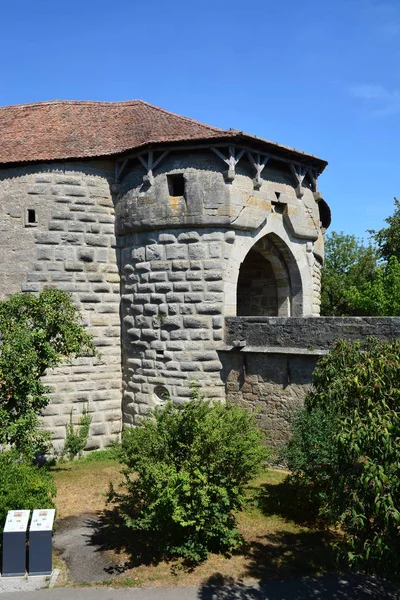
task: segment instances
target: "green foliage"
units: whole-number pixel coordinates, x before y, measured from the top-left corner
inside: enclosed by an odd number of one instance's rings
[[[301,494],[303,499],[307,499],[310,506],[311,512],[318,512],[320,506],[328,500],[328,492],[332,475],[338,467],[338,457],[334,437],[335,431],[334,420],[318,407],[311,411],[300,408],[294,416],[292,423],[292,435],[288,443],[281,451],[280,456],[281,460],[287,464],[295,476],[297,487],[302,486]]]
[[[78,459],[80,464],[84,463],[101,462],[109,461],[117,459],[117,454],[119,446],[119,442],[113,442],[110,446],[104,449],[100,450],[95,450],[87,454],[82,456]]]
[[[400,261],[400,203],[398,199],[394,198],[395,209],[394,214],[388,217],[385,221],[388,225],[388,226],[377,231],[373,230],[370,231],[378,246],[380,254],[383,259],[388,261],[393,255]]]
[[[152,415],[144,420],[142,426],[126,430],[123,434],[119,455],[121,462],[126,465],[124,469],[126,493],[119,494],[111,489],[110,498],[118,503],[120,512],[129,528],[147,532],[158,539],[160,552],[166,557],[183,557],[187,562],[197,563],[206,558],[210,551],[233,551],[242,542],[236,527],[235,512],[241,509],[245,502],[244,485],[259,472],[269,455],[261,443],[262,436],[248,412],[236,406],[215,404],[195,399],[181,407],[168,402],[163,408],[156,409]]]
[[[39,427],[39,415],[48,402],[46,394],[49,390],[40,379],[47,369],[54,367],[63,361],[78,355],[87,354],[94,355],[96,351],[91,338],[84,330],[79,315],[73,305],[68,294],[59,290],[44,290],[39,296],[28,294],[17,294],[0,303],[0,449],[10,445],[26,455],[33,457],[38,453],[43,453],[48,446],[49,438]]]
[[[325,316],[338,316],[359,314],[357,306],[353,305],[352,298],[347,295],[347,291],[351,288],[357,290],[363,290],[366,284],[373,280],[377,266],[377,253],[371,245],[367,246],[353,235],[349,235],[342,233],[332,232],[325,240],[325,263],[322,272],[321,307],[321,314]]]
[[[66,436],[62,453],[62,458],[67,457],[70,461],[77,457],[80,457],[86,445],[88,440],[91,422],[91,417],[88,412],[85,406],[79,420],[77,426],[74,426],[73,419],[73,409],[71,409],[69,422],[66,426]]]
[[[31,464],[12,451],[4,451],[0,453],[0,526],[3,526],[8,510],[23,509],[54,508],[54,504],[53,499],[56,494],[55,484],[52,475],[44,467],[40,468]]]
[[[350,306],[354,307],[356,314],[362,315],[389,316],[393,316],[400,315],[400,262],[395,256],[391,256],[387,262],[377,268],[375,274],[374,279],[365,283],[362,290],[352,286],[345,294],[347,300]]]
[[[343,530],[347,561],[352,565],[387,576],[400,575],[400,564],[398,558],[400,551],[400,442],[400,341],[382,342],[371,339],[363,342],[338,342],[328,355],[319,361],[314,372],[314,388],[307,396],[305,410],[294,423],[294,436],[286,451],[286,458],[293,473],[293,478],[301,487],[308,486],[310,496],[319,506],[320,514]]]

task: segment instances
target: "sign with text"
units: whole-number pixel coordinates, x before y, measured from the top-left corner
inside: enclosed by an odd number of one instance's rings
[[[13,532],[25,532],[27,528],[30,512],[30,510],[11,510],[13,511],[8,511],[6,521],[4,528],[4,533]]]
[[[55,514],[55,509],[37,509],[33,511],[33,513],[30,527],[30,531],[52,531],[53,525]]]

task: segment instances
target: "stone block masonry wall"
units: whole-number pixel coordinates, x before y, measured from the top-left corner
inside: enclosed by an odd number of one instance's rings
[[[220,353],[224,368],[224,374],[227,401],[237,404],[255,413],[261,427],[266,433],[268,442],[271,447],[276,447],[287,441],[290,435],[290,421],[297,408],[302,405],[306,394],[311,387],[312,375],[318,357],[314,355],[293,355],[272,353],[232,351]]]
[[[0,206],[6,215],[2,225],[7,244],[7,260],[0,266],[0,294],[4,297],[17,291],[38,292],[47,288],[57,288],[69,292],[101,354],[101,359],[79,358],[46,374],[45,383],[52,387],[51,402],[44,412],[45,426],[51,430],[56,449],[62,446],[71,408],[77,419],[86,404],[92,417],[88,449],[104,447],[117,437],[121,429],[121,367],[119,306],[120,302],[119,275],[114,230],[114,207],[109,185],[113,178],[112,163],[91,163],[81,164],[53,164],[4,170],[0,174]],[[27,210],[34,210],[36,222],[28,223]]]
[[[230,317],[225,320],[225,349],[219,353],[223,364],[223,376],[226,387],[226,400],[245,407],[251,411],[257,411],[257,417],[269,436],[270,445],[275,446],[287,440],[290,434],[290,420],[294,412],[303,402],[312,382],[312,373],[319,356],[325,354],[337,339],[346,339],[355,340],[373,336],[383,339],[394,339],[400,337],[400,317],[311,317],[307,318],[253,317]]]
[[[122,304],[122,332],[124,383],[124,400],[123,405],[124,423],[137,423],[140,418],[150,407],[163,402],[167,394],[178,403],[190,398],[190,385],[192,380],[197,380],[204,396],[210,399],[224,399],[225,391],[220,372],[222,366],[216,349],[223,343],[223,293],[226,264],[235,238],[234,232],[225,232],[200,229],[193,231],[168,230],[157,232],[132,234],[123,238],[124,246],[121,250]]]

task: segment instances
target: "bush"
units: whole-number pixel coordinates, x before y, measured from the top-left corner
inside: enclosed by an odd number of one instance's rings
[[[40,427],[39,416],[50,400],[46,395],[49,390],[41,381],[46,369],[55,367],[64,360],[83,354],[95,355],[96,351],[91,336],[86,333],[80,321],[80,316],[73,305],[69,295],[63,291],[50,289],[36,296],[29,294],[17,294],[0,303],[0,449],[10,446],[32,458],[38,453],[42,454],[48,449],[49,437]]]
[[[119,460],[126,465],[124,471],[126,493],[118,494],[111,488],[110,499],[116,501],[127,526],[132,529],[147,532],[158,540],[159,550],[164,557],[183,557],[188,563],[197,563],[206,558],[209,552],[234,551],[242,541],[236,528],[235,513],[244,506],[245,498],[244,488],[246,483],[258,473],[268,455],[261,443],[261,434],[255,425],[253,417],[237,406],[217,404],[213,406],[209,402],[194,400],[181,407],[168,403],[143,421],[142,426],[126,430],[123,434]]]
[[[77,426],[74,426],[73,419],[73,409],[71,409],[69,422],[66,426],[66,436],[61,456],[62,461],[66,456],[71,461],[75,458],[81,456],[88,440],[91,422],[91,417],[88,413],[87,407],[85,406],[78,422]]]
[[[400,551],[400,480],[399,476],[400,454],[400,344],[398,340],[384,343],[374,339],[363,342],[338,342],[328,355],[320,360],[314,372],[314,388],[306,398],[305,409],[295,420],[293,437],[284,454],[298,484],[309,488],[311,498],[318,503],[320,514],[344,532],[345,557],[350,564],[386,576],[400,574],[400,564],[398,558]]]
[[[42,467],[34,466],[11,451],[5,451],[0,454],[0,528],[4,525],[7,513],[10,510],[23,509],[54,508],[53,498],[55,497],[56,490],[53,478],[46,468]]]

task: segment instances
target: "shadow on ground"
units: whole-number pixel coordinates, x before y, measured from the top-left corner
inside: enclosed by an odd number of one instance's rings
[[[130,558],[118,567],[118,572],[121,573],[129,569],[142,565],[156,565],[160,562],[165,559],[160,550],[160,544],[157,536],[135,530],[128,528],[116,509],[112,510],[106,510],[92,521],[88,521],[87,525],[91,532],[87,539],[87,544],[97,547],[99,552],[110,551],[127,554]],[[112,567],[108,574],[116,574]]]
[[[277,515],[289,521],[292,521],[298,525],[310,527],[314,528],[319,527],[323,527],[324,524],[318,516],[318,506],[310,498],[307,487],[301,487],[288,476],[281,483],[275,484],[265,483],[255,488],[250,488],[258,507],[265,516]]]
[[[335,575],[320,577],[313,577],[280,581],[261,582],[257,585],[249,586],[240,581],[230,578],[225,578],[220,574],[216,573],[205,582],[199,590],[198,596],[199,600],[307,600],[311,598],[317,600],[371,600],[387,599],[389,600],[398,598],[396,591],[393,587],[372,577],[368,578],[360,575],[339,576]]]
[[[325,531],[309,531],[294,533],[287,530],[260,536],[243,546],[241,551],[246,559],[246,567],[243,576],[258,580],[273,579],[295,576],[299,574],[314,575],[335,570],[335,564],[333,556],[332,545],[335,539],[334,535]],[[114,575],[141,565],[156,565],[167,558],[160,550],[161,545],[157,537],[127,528],[117,511],[107,511],[95,519],[87,521],[88,532],[85,543],[95,548],[97,552],[112,551],[128,555],[129,559],[116,567],[110,565],[109,574]],[[175,561],[171,560],[171,570],[176,565]],[[186,565],[186,570],[194,570],[190,565]]]

